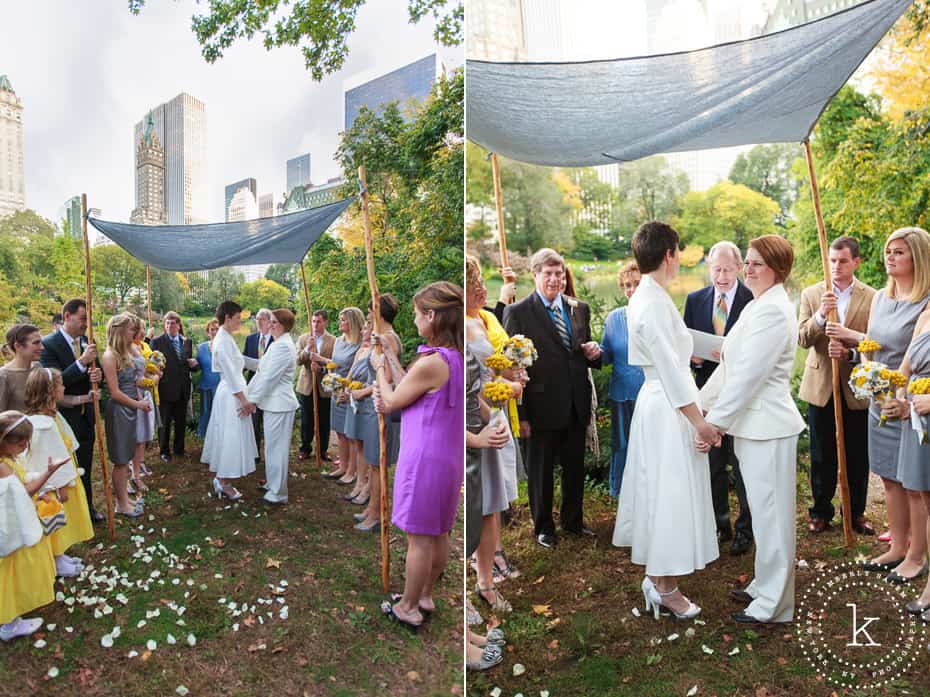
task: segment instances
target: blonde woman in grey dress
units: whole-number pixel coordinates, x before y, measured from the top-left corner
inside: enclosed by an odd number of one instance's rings
[[[341,377],[346,377],[361,343],[361,334],[365,319],[361,310],[355,307],[349,307],[342,310],[339,315],[339,327],[341,334],[336,340],[331,361],[337,365],[335,370]],[[322,474],[325,478],[335,479],[342,484],[351,484],[355,483],[356,466],[345,433],[345,422],[348,397],[331,399],[331,431],[337,434],[339,459],[336,470]]]
[[[881,407],[874,400],[870,406],[868,440],[870,469],[881,478],[885,494],[887,513],[892,540],[887,551],[863,564],[867,570],[885,573],[890,582],[901,584],[925,575],[927,571],[924,561],[927,545],[927,513],[918,491],[907,491],[902,484],[899,469],[900,443],[909,413],[908,402],[896,399],[887,399]],[[882,346],[871,358],[896,370],[901,367],[919,319],[925,313],[930,297],[930,235],[922,228],[908,227],[897,230],[890,235],[884,247],[884,255],[888,284],[875,294],[871,308],[867,336]],[[846,358],[846,347],[854,348],[864,335],[828,321],[826,332],[834,341],[829,349],[831,357]],[[886,419],[883,425],[880,420],[883,413]]]

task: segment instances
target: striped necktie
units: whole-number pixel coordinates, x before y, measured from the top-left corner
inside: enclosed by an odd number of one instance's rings
[[[179,361],[183,362],[182,346],[181,341],[179,337],[174,337],[172,340],[173,347],[177,356]]]
[[[721,294],[715,307],[713,317],[713,325],[715,334],[719,336],[724,335],[728,317],[728,313],[726,297],[724,294]]]
[[[550,304],[549,309],[555,325],[556,330],[563,345],[566,350],[571,351],[571,340],[560,308],[554,304]]]

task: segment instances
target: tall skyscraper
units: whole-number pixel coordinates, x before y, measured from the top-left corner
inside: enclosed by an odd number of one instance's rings
[[[271,193],[260,194],[258,201],[259,211],[259,217],[262,218],[272,217],[275,215],[274,194]]]
[[[243,185],[234,194],[228,210],[228,222],[237,222],[257,219],[260,215],[258,202],[254,194],[248,185]],[[242,272],[246,280],[250,282],[257,280],[263,277],[270,265],[266,264],[254,264],[234,267],[238,271]]]
[[[253,198],[257,200],[257,183],[255,178],[247,178],[226,186],[224,190],[225,194],[225,204],[224,208],[225,214],[225,219],[228,223],[231,219],[230,214],[230,208],[235,195],[241,188],[248,188],[251,193]]]
[[[294,187],[301,186],[309,186],[311,182],[310,168],[311,166],[311,155],[307,153],[288,160],[287,163],[286,191],[289,193]]]
[[[523,0],[469,0],[468,20],[466,24],[468,57],[477,60],[522,62],[527,60],[527,43],[524,22]]]
[[[168,224],[176,225],[207,223],[207,133],[205,104],[188,94],[182,93],[173,99],[150,110],[149,114],[134,126],[134,143],[139,145],[146,131],[149,117],[152,121],[152,131],[164,149],[165,169],[165,207]],[[140,207],[138,181],[136,207]],[[141,175],[137,169],[137,178]]]
[[[23,108],[20,100],[14,91],[8,76],[0,74],[0,218],[25,209],[24,144],[23,131]]]
[[[82,211],[81,200],[81,196],[74,196],[64,203],[65,212],[65,219],[67,222],[67,234],[73,239],[78,240],[82,240],[82,222],[81,217]]]
[[[154,116],[150,113],[146,120],[146,128],[136,146],[136,164],[135,185],[136,208],[132,211],[130,222],[134,224],[147,225],[167,225],[167,217],[165,193],[165,153],[161,142],[155,132]]]
[[[345,100],[345,131],[349,130],[363,106],[374,111],[380,111],[382,106],[396,100],[402,109],[410,99],[424,101],[429,95],[433,84],[442,71],[442,65],[436,53],[387,73],[359,83],[364,77],[357,76],[352,80],[346,82]]]

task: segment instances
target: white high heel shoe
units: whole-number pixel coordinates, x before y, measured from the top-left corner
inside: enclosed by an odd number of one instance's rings
[[[680,614],[668,606],[664,605],[661,601],[662,598],[675,594],[679,589],[676,587],[670,591],[664,592],[658,592],[657,588],[654,593],[657,597],[652,598],[654,605],[658,599],[658,605],[653,612],[657,620],[659,617],[660,608],[665,608],[670,612],[678,619],[692,619],[698,616],[701,612],[701,608],[689,600],[689,605],[687,610]]]
[[[645,605],[645,609],[647,612],[653,610],[653,605],[660,603],[660,599],[656,598],[655,601],[652,596],[655,592],[655,586],[650,577],[647,574],[642,581],[641,587],[644,597]]]

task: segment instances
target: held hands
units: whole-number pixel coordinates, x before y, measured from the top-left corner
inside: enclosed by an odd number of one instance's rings
[[[828,291],[823,294],[819,310],[819,314],[825,319],[829,318],[831,313],[837,309],[837,297],[832,291]]]
[[[77,360],[85,366],[89,366],[97,360],[97,351],[95,343],[89,343],[82,354]]]
[[[698,450],[703,453],[709,452],[711,447],[719,447],[722,441],[723,431],[714,425],[704,421],[696,427],[695,445]]]
[[[492,424],[488,424],[476,435],[478,443],[476,447],[483,448],[489,448],[500,449],[509,441],[510,437],[507,431],[506,426],[503,422],[496,422]]]
[[[845,346],[849,348],[853,348],[857,346],[861,338],[861,334],[846,327],[836,322],[828,321],[825,326],[825,333],[833,340],[841,342]]]
[[[257,409],[255,403],[250,402],[247,400],[242,400],[237,410],[238,416],[241,418],[245,418],[249,416],[254,413]]]
[[[96,384],[100,384],[102,377],[102,371],[98,368],[94,367],[87,370],[88,377],[91,383]]]
[[[905,419],[909,418],[910,412],[908,402],[889,397],[885,399],[881,406],[881,413],[888,419]]]
[[[847,360],[848,356],[848,349],[843,344],[838,341],[831,339],[828,345],[828,354],[831,359],[843,360]]]
[[[582,351],[586,359],[590,361],[597,360],[601,354],[601,350],[599,344],[594,341],[590,341],[581,345]]]

